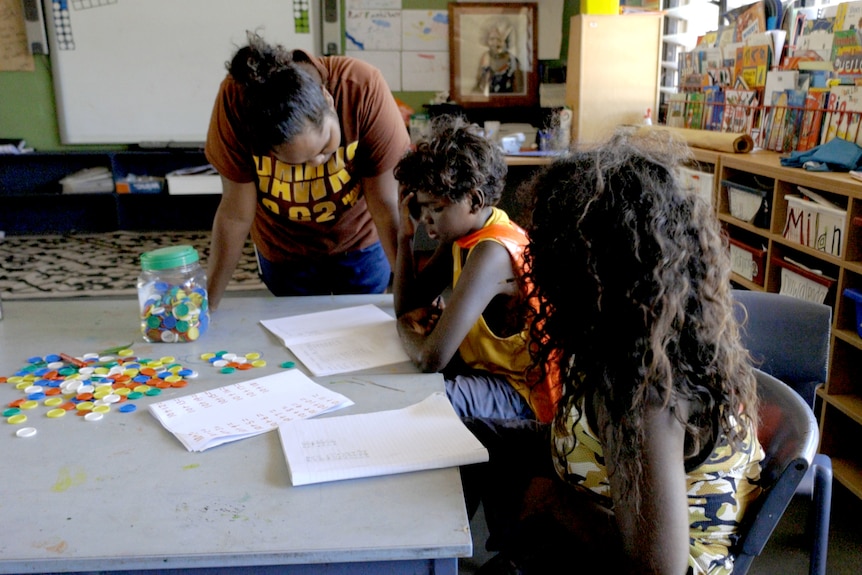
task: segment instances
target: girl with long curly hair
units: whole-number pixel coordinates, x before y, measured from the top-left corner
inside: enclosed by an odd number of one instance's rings
[[[733,565],[730,549],[748,503],[757,497],[762,450],[756,436],[757,416],[756,384],[748,356],[741,344],[732,310],[729,254],[718,223],[706,201],[681,186],[675,170],[688,148],[661,135],[638,136],[621,132],[599,147],[570,153],[541,172],[529,186],[536,198],[525,262],[540,307],[530,323],[536,366],[558,357],[563,387],[554,422],[548,426],[472,420],[468,424],[491,451],[491,463],[464,469],[468,500],[483,490],[494,545],[503,551],[481,572],[544,572],[547,557],[559,558],[559,544],[571,549],[570,566],[599,567],[604,572],[659,573],[731,573]],[[511,521],[516,508],[511,499],[516,490],[526,491],[520,525]],[[488,488],[488,482],[509,473],[504,486]],[[555,536],[537,526],[558,526]]]

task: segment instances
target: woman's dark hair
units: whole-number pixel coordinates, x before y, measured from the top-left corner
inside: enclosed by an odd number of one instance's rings
[[[758,422],[754,377],[733,316],[729,252],[710,204],[680,184],[675,167],[690,154],[686,146],[661,134],[636,135],[620,132],[602,146],[573,152],[544,169],[531,183],[535,204],[525,260],[540,308],[531,323],[534,358],[539,367],[552,357],[561,357],[563,392],[555,424],[563,426],[573,406],[581,413],[585,398],[596,410],[599,438],[613,437],[618,451],[603,454],[614,463],[633,502],[641,501],[636,482],[642,470],[639,450],[643,442],[643,421],[646,405],[667,405],[686,428],[688,455],[723,434],[737,446],[743,439],[738,423]],[[684,401],[695,407],[695,415],[684,418],[676,407]]]
[[[239,49],[227,65],[230,75],[244,88],[242,102],[242,121],[248,126],[252,140],[253,151],[257,154],[268,154],[276,147],[291,140],[310,126],[320,128],[330,109],[321,83],[296,58],[302,54],[288,51],[280,45],[268,45],[257,33],[247,32],[248,45]]]
[[[492,206],[498,204],[504,188],[507,171],[504,155],[497,145],[484,137],[477,126],[457,115],[441,115],[432,120],[430,133],[415,144],[415,150],[409,152],[401,159],[394,172],[405,193],[421,191],[439,197],[444,197],[454,201],[462,200],[471,190],[480,190],[484,195],[485,205]]]

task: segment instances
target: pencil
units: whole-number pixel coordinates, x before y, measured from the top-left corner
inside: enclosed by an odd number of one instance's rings
[[[59,356],[65,361],[74,365],[80,368],[85,367],[88,365],[81,360],[64,353],[60,353]]]

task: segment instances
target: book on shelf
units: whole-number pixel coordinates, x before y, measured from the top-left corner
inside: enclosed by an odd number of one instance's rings
[[[826,105],[826,99],[829,93],[827,88],[809,88],[807,92],[804,107],[800,128],[800,134],[797,143],[796,149],[799,151],[806,151],[819,145],[820,131],[823,115],[823,111]]]
[[[766,79],[767,71],[770,66],[769,46],[765,44],[760,44],[756,45],[744,45],[742,52],[742,64],[741,73],[747,87],[752,89],[763,88],[766,83]]]
[[[739,89],[731,89],[725,91],[725,109],[722,121],[722,132],[739,133],[746,133],[750,134],[753,127],[758,104],[757,91],[753,90]]]
[[[712,131],[720,131],[724,112],[724,91],[718,86],[711,86],[704,89],[705,98],[704,115],[704,129]]]
[[[781,127],[784,122],[784,117],[787,111],[788,97],[786,90],[767,92],[765,97],[770,98],[770,104],[764,124],[765,135],[763,148],[768,150],[779,151],[779,146]]]
[[[807,91],[794,89],[786,91],[787,97],[787,108],[780,136],[779,149],[776,151],[785,152],[790,152],[796,149],[798,142],[800,131],[801,122],[803,117],[803,110],[807,96]]]
[[[820,60],[831,64],[830,60],[832,50],[834,18],[822,17],[813,19],[806,20],[801,33],[798,38],[794,55],[801,52],[810,51],[816,54]]]
[[[800,126],[802,118],[802,110],[805,104],[807,92],[803,90],[787,89],[780,92],[773,93],[773,100],[765,127],[766,133],[764,139],[764,149],[780,152],[788,152],[796,149],[799,137]]]
[[[832,50],[832,60],[834,72],[840,77],[846,77],[848,81],[857,77],[862,77],[862,45],[856,29],[842,30],[834,32],[834,36]]]
[[[668,127],[684,128],[685,123],[685,110],[687,95],[683,92],[677,92],[669,95],[668,109],[666,123]]]
[[[820,144],[826,143],[837,137],[855,143],[862,140],[859,128],[862,117],[862,86],[850,86],[840,85],[831,87],[827,113],[828,119],[823,120],[825,133]]]
[[[692,92],[687,94],[685,109],[685,116],[684,127],[690,129],[701,129],[703,125],[704,105],[705,97],[703,92]]]
[[[735,41],[743,41],[751,35],[766,31],[766,20],[765,7],[763,2],[756,2],[747,6],[737,9],[737,16],[735,20]]]
[[[850,1],[837,4],[834,20],[834,32],[846,31],[854,29],[859,30],[862,23],[862,1]]]

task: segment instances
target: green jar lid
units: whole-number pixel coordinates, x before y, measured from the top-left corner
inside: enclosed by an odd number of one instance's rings
[[[181,245],[162,248],[143,253],[140,258],[143,271],[162,270],[189,265],[199,260],[198,254],[194,247],[189,245]]]

